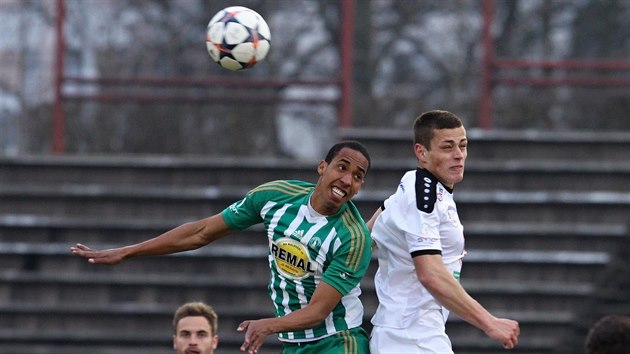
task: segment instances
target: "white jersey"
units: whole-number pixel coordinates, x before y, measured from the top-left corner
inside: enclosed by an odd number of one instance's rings
[[[377,244],[377,254],[379,267],[375,276],[375,284],[379,305],[372,321],[373,325],[395,328],[406,328],[413,325],[422,311],[432,309],[443,309],[441,305],[418,280],[414,266],[413,257],[428,254],[441,254],[445,265],[458,280],[461,269],[461,263],[464,253],[464,242],[463,227],[460,222],[451,189],[444,186],[430,173],[426,170],[418,168],[405,174],[401,180],[396,192],[384,202],[384,209],[373,226],[372,237]]]

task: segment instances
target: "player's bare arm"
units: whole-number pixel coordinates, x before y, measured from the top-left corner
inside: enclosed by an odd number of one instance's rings
[[[206,245],[228,234],[230,230],[220,214],[193,222],[187,223],[177,227],[158,236],[140,243],[113,249],[101,250],[94,250],[82,244],[78,243],[75,247],[71,247],[71,252],[76,255],[82,257],[87,258],[90,263],[114,265],[119,263],[128,258],[143,256],[153,256],[162,255],[186,251],[196,249]]]
[[[374,213],[370,219],[366,222],[366,224],[369,230],[372,231],[373,226],[377,219],[380,214],[381,214],[382,210],[380,207],[374,212]]]
[[[421,255],[414,258],[414,262],[418,279],[429,292],[448,309],[466,321],[485,332],[489,337],[503,344],[504,347],[509,349],[514,348],[517,344],[520,331],[518,323],[513,320],[497,318],[488,312],[485,308],[469,295],[461,285],[443,264],[441,255]]]
[[[245,331],[245,339],[240,349],[244,352],[246,351],[250,354],[256,354],[268,335],[275,333],[299,330],[303,329],[312,328],[322,322],[332,311],[342,298],[342,295],[334,288],[328,284],[322,281],[318,285],[308,305],[301,309],[282,317],[259,319],[261,320],[250,320],[242,322],[237,329],[239,331]]]

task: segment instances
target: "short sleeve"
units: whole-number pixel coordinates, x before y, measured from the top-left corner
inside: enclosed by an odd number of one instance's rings
[[[262,218],[260,214],[261,207],[256,203],[256,199],[253,193],[250,192],[242,199],[230,205],[230,206],[223,210],[221,214],[227,225],[231,228],[237,230],[242,230],[248,227],[263,222]]]
[[[343,295],[347,294],[353,288],[359,283],[367,271],[370,263],[372,254],[371,245],[372,241],[367,228],[361,219],[361,223],[349,229],[350,236],[334,250],[329,266],[325,269],[322,280],[332,286]]]

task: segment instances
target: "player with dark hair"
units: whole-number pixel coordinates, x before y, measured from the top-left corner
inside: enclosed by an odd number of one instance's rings
[[[598,320],[590,329],[585,342],[586,354],[630,354],[630,317],[622,315],[607,315]]]
[[[379,305],[372,319],[373,329],[370,342],[371,353],[386,354],[403,353],[444,354],[453,353],[451,343],[445,331],[445,326],[450,310],[508,348],[516,346],[520,328],[516,321],[494,317],[465,291],[459,282],[462,260],[465,254],[463,228],[459,219],[453,195],[454,185],[463,179],[468,142],[465,129],[459,117],[447,111],[435,110],[421,114],[414,122],[414,150],[418,163],[417,168],[406,173],[402,178],[395,193],[386,200],[381,208],[377,210],[368,223],[372,231],[372,237],[376,244],[379,267],[375,276],[375,284]]]
[[[355,205],[351,200],[360,190],[370,166],[370,157],[364,146],[354,140],[335,144],[324,159],[317,166],[319,178],[316,184],[293,180],[282,180],[265,183],[249,191],[243,199],[234,203],[218,214],[195,222],[187,223],[147,241],[124,247],[98,251],[79,244],[71,249],[74,254],[87,258],[90,263],[115,264],[132,257],[162,255],[200,248],[236,230],[241,230],[262,222],[269,241],[269,266],[272,274],[269,286],[269,294],[275,307],[276,317],[244,321],[237,329],[246,333],[241,350],[256,354],[268,335],[275,333],[284,344],[284,353],[368,353],[368,336],[361,327],[363,315],[359,284],[370,263],[372,242],[367,227]]]
[[[173,330],[173,347],[177,354],[186,354],[190,353],[205,354],[212,354],[217,347],[218,343],[218,338],[217,334],[218,326],[218,316],[212,307],[202,302],[189,302],[181,306],[175,311],[172,322]]]

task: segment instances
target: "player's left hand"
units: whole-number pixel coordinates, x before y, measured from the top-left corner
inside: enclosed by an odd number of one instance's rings
[[[267,335],[273,333],[266,325],[267,319],[262,319],[258,320],[248,320],[243,322],[237,327],[237,331],[241,332],[245,330],[245,339],[243,343],[240,348],[241,352],[246,352],[246,350],[248,354],[257,354],[259,349],[263,344],[265,340]]]

